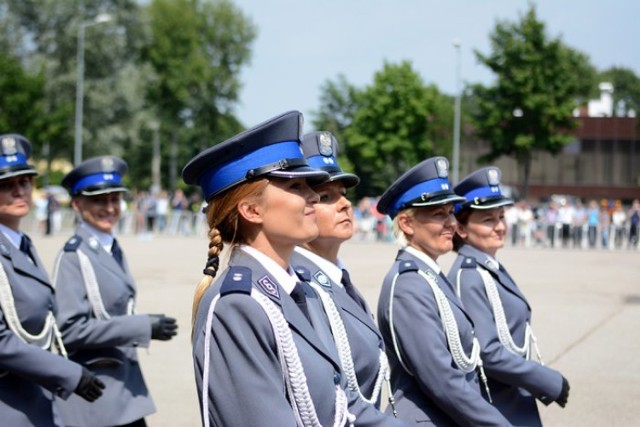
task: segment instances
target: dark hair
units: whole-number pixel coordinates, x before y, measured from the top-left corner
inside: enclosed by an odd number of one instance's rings
[[[468,224],[469,218],[472,212],[470,208],[466,208],[468,209],[463,209],[456,213],[455,216],[458,223],[466,226]],[[456,231],[453,237],[453,250],[457,252],[465,243],[465,242]]]

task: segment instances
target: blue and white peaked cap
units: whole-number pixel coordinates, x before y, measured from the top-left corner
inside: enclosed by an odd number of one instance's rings
[[[61,184],[66,188],[72,197],[81,196],[92,196],[117,192],[124,192],[128,191],[122,181],[123,176],[127,173],[128,169],[127,163],[119,157],[106,155],[95,157],[86,160],[79,164],[64,177]]]
[[[357,175],[343,171],[339,165],[337,160],[338,148],[338,143],[335,137],[328,131],[310,132],[302,137],[302,147],[305,158],[311,167],[327,172],[330,175],[329,182],[339,181],[343,183],[346,188],[355,187],[361,181]]]
[[[377,204],[377,209],[380,213],[389,215],[393,219],[401,211],[408,208],[434,206],[465,201],[466,199],[455,194],[449,181],[448,177],[449,161],[444,157],[437,156],[427,159],[414,166],[394,182],[383,194]]]
[[[210,148],[203,151],[189,161],[182,171],[183,180],[188,184],[199,185],[202,189],[204,199],[208,202],[211,198],[240,184],[252,180],[265,177],[292,178],[304,178],[312,186],[328,180],[328,173],[310,167],[305,159],[300,145],[303,125],[303,114],[297,111],[290,111],[268,120]]]
[[[500,168],[493,166],[488,166],[475,171],[464,178],[454,188],[455,193],[465,198],[464,202],[456,204],[456,213],[466,208],[477,209],[490,209],[502,206],[512,205],[514,203],[512,199],[503,195],[500,184],[502,174]]]
[[[23,175],[39,175],[35,168],[26,162],[31,152],[31,144],[24,136],[16,134],[4,134],[0,136],[0,180]]]

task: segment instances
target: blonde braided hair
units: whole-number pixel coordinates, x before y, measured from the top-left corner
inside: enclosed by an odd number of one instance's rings
[[[209,227],[208,237],[209,241],[206,266],[203,271],[204,275],[196,287],[192,308],[192,338],[197,313],[200,302],[205,292],[211,285],[218,271],[220,255],[224,248],[224,243],[228,243],[232,247],[238,244],[246,243],[247,237],[242,226],[242,221],[237,208],[240,202],[245,200],[258,201],[269,183],[268,179],[261,179],[239,185],[220,194],[209,200],[206,210],[207,223]]]

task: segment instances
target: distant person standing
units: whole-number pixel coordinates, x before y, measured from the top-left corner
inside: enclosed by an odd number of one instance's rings
[[[51,192],[47,192],[46,201],[46,222],[45,235],[52,235],[55,228],[55,217],[60,207],[59,203],[55,197]]]
[[[476,336],[481,344],[481,356],[488,379],[492,404],[515,426],[542,426],[535,399],[547,405],[555,401],[563,408],[567,403],[569,391],[568,381],[557,371],[530,359],[531,346],[537,351],[536,341],[531,328],[531,309],[529,303],[504,266],[496,257],[497,252],[505,245],[507,230],[505,208],[514,202],[503,195],[500,187],[501,171],[496,167],[490,166],[478,170],[465,177],[453,190],[460,196],[465,197],[465,201],[456,205],[456,215],[458,226],[454,240],[454,249],[459,253],[448,275],[474,324]]]
[[[21,220],[29,214],[32,204],[32,192],[36,170],[26,162],[31,150],[31,143],[21,135],[9,134],[0,136],[0,424],[9,427],[23,427],[62,426],[55,406],[54,395],[66,400],[73,392],[90,402],[101,396],[104,384],[85,368],[53,352],[65,353],[55,321],[56,307],[53,288],[43,264],[30,240],[20,229]]]
[[[640,200],[636,199],[632,201],[632,205],[628,213],[629,221],[629,235],[628,248],[634,249],[638,247],[639,236],[640,218]]]
[[[155,406],[144,381],[137,354],[137,347],[148,347],[151,340],[171,340],[178,330],[174,319],[161,314],[135,314],[136,286],[123,252],[113,233],[120,216],[121,196],[126,190],[121,179],[127,171],[127,165],[122,159],[112,156],[101,156],[84,161],[65,176],[62,183],[72,197],[71,205],[81,221],[74,234],[66,243],[56,262],[54,275],[59,311],[57,319],[71,359],[93,369],[107,386],[105,394],[97,406],[91,406],[78,399],[70,399],[60,405],[63,420],[68,427],[146,426],[144,417],[155,412]]]

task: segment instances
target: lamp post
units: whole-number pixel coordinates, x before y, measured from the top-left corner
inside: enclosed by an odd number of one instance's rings
[[[454,185],[458,183],[460,164],[459,166],[460,150],[460,137],[461,103],[461,96],[460,71],[461,67],[460,60],[460,49],[461,43],[459,39],[454,39],[453,45],[456,50],[456,92],[454,114],[454,131],[452,168],[453,170],[452,176]]]
[[[82,137],[83,107],[84,61],[84,40],[85,28],[110,21],[113,18],[108,14],[99,14],[91,21],[81,23],[78,28],[77,43],[77,71],[76,94],[75,127],[74,163],[76,167],[82,160]]]

